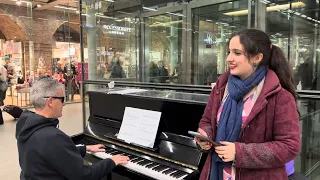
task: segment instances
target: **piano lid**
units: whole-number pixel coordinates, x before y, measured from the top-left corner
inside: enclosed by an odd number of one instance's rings
[[[170,91],[164,90],[165,91],[155,90],[138,89],[132,88],[120,88],[108,89],[105,88],[101,89],[95,90],[95,92],[98,92],[110,94],[120,94],[124,95],[123,92],[125,92],[125,95],[137,96],[144,97],[148,97],[164,99],[181,101],[188,102],[193,102],[205,104],[208,102],[209,96],[208,94],[189,93],[179,92]],[[90,93],[90,92],[91,91],[87,92]],[[123,91],[126,90],[128,91]]]

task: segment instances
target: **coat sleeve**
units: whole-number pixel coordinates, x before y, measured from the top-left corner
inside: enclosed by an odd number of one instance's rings
[[[82,157],[85,157],[86,153],[86,146],[84,145],[76,145],[77,148],[79,152]]]
[[[41,149],[44,149],[44,154],[43,158],[45,158],[50,165],[66,179],[71,180],[94,180],[101,179],[104,177],[114,169],[116,165],[112,159],[107,159],[103,160],[96,164],[92,165],[84,165],[84,161],[79,152],[79,151],[70,138],[66,135],[62,133],[59,133],[54,136],[50,137]]]
[[[288,162],[294,159],[298,154],[300,150],[301,145],[300,140],[300,135],[299,118],[295,101],[293,97],[290,93],[285,90],[281,90],[278,95],[276,101],[274,118],[273,127],[273,141],[262,143],[252,143],[248,144],[240,143],[235,143],[236,149],[236,162],[235,164],[236,168],[254,168],[258,169],[263,168],[269,168],[283,166]]]
[[[212,121],[212,110],[214,101],[216,94],[217,88],[216,90],[217,85],[212,89],[212,90],[210,94],[209,100],[207,104],[202,117],[199,123],[199,128],[200,128],[206,132],[209,138],[211,138],[213,137],[212,133],[213,131],[212,126],[213,128]],[[217,82],[216,84],[218,84],[218,80]]]

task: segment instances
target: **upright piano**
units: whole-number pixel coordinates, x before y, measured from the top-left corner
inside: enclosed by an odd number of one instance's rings
[[[119,154],[129,156],[130,160],[128,164],[119,166],[105,179],[120,180],[144,180],[148,179],[165,180],[194,180],[199,179],[200,172],[206,156],[198,149],[196,144],[191,137],[188,136],[188,130],[197,131],[198,124],[204,111],[209,95],[201,94],[181,93],[177,92],[165,91],[148,90],[141,92],[127,92],[123,94],[123,89],[101,89],[88,92],[90,115],[84,133],[72,137],[75,144],[83,144],[88,145],[100,143],[104,144],[106,148],[105,152],[97,153],[86,153],[85,162],[89,164],[93,164],[98,162],[102,159],[109,158],[113,155]],[[129,144],[124,141],[117,138],[121,125],[124,113],[126,107],[130,107],[161,112],[161,116],[154,146],[153,148],[148,148],[133,144]]]

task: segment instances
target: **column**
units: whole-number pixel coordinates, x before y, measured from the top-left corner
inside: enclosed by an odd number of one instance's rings
[[[174,24],[171,26],[170,33],[171,36],[170,41],[170,62],[171,72],[169,72],[170,74],[171,75],[177,64],[178,60],[178,55],[179,51],[178,46],[178,24]]]
[[[255,28],[260,30],[265,31],[266,29],[266,4],[262,3],[260,0],[256,0],[255,3]]]
[[[218,69],[218,74],[221,74],[225,72],[225,68],[226,64],[225,66],[226,58],[226,35],[223,33],[225,32],[224,27],[221,23],[220,26],[220,32],[221,30],[220,35],[221,33],[220,41],[218,46],[219,48]]]
[[[86,17],[87,40],[88,54],[88,80],[97,80],[97,38],[96,34],[97,28],[95,5],[95,1],[93,0],[87,0]]]

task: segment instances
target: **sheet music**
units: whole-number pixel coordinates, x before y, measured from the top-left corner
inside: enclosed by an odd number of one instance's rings
[[[119,133],[118,138],[123,140],[129,143],[134,143],[143,146],[151,148],[153,148],[161,116],[161,112],[147,110],[129,107],[126,107],[121,127]]]
[[[108,92],[108,94],[122,94],[120,95],[134,93],[140,92],[144,92],[149,90],[141,89],[123,89],[125,90],[113,91]]]

